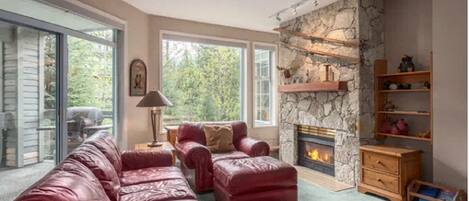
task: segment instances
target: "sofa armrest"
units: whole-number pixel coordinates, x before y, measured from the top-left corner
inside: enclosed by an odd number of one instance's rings
[[[122,167],[124,171],[129,170],[133,170],[151,167],[157,167],[172,166],[173,161],[172,152],[169,150],[161,150],[157,151],[124,151],[121,156],[122,160]]]
[[[210,151],[203,145],[199,143],[191,141],[184,141],[176,144],[176,151],[179,158],[181,162],[181,167],[186,177],[189,181],[195,187],[195,191],[200,193],[211,190],[213,185],[213,181],[212,168],[213,170],[211,155]]]
[[[238,149],[243,152],[252,157],[261,156],[268,156],[270,153],[270,148],[268,144],[266,142],[257,140],[249,137],[245,137],[241,139],[239,143]]]
[[[199,164],[203,164],[203,166],[207,167],[211,167],[211,154],[207,147],[199,143],[191,141],[187,141],[185,142],[181,142],[176,144],[176,149],[179,160],[188,168],[192,169],[196,168]]]

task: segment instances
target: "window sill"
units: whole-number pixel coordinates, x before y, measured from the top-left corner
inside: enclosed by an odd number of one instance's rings
[[[278,126],[276,125],[256,125],[258,126],[254,125],[253,127],[254,129],[259,128],[278,128]]]

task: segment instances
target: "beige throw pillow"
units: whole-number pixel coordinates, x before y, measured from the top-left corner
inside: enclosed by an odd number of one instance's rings
[[[235,148],[233,144],[233,131],[231,125],[204,125],[203,127],[205,135],[207,147],[213,153],[217,153],[230,152],[235,150]]]

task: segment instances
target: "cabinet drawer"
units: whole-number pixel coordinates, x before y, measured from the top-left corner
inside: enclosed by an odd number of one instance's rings
[[[399,158],[381,154],[377,153],[369,152],[364,151],[362,156],[362,160],[363,166],[375,170],[388,172],[394,174],[399,174]]]
[[[380,173],[368,170],[362,169],[362,177],[363,183],[379,188],[383,189],[387,191],[395,193],[399,193],[399,182],[397,177],[385,175]]]

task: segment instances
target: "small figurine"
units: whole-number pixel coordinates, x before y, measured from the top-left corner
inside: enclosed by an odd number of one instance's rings
[[[407,83],[403,83],[399,84],[398,88],[401,89],[410,89],[411,88],[411,84]]]
[[[405,121],[404,119],[399,119],[399,120],[395,122],[393,127],[391,131],[392,134],[399,135],[407,135],[408,133],[408,125]]]
[[[424,82],[424,86],[426,89],[430,89],[431,86],[430,82],[426,81]]]
[[[412,60],[412,57],[408,56],[409,55],[404,55],[401,60],[401,62],[399,68],[398,68],[401,73],[404,72],[414,72],[415,70],[415,66]]]
[[[383,84],[384,90],[389,90],[390,89],[390,85],[394,82],[389,81],[390,80],[385,81]]]
[[[430,138],[430,131],[422,131],[424,132],[420,132],[416,134],[417,137],[428,138]]]

